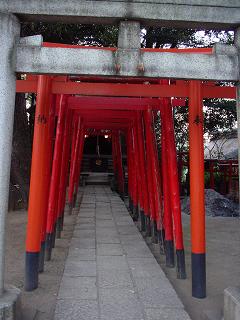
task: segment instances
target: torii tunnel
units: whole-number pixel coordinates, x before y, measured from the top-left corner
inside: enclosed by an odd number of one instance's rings
[[[192,283],[192,297],[202,298],[206,297],[206,256],[205,228],[204,187],[203,117],[203,98],[227,98],[236,99],[236,88],[232,86],[220,86],[215,82],[195,80],[170,80],[155,78],[140,78],[91,76],[75,76],[27,75],[24,80],[17,80],[17,92],[33,92],[37,94],[31,173],[26,248],[26,263],[25,290],[30,291],[38,287],[38,273],[44,271],[44,260],[50,260],[56,234],[60,237],[64,222],[64,209],[67,201],[70,215],[78,189],[83,155],[84,139],[89,129],[95,129],[98,134],[110,133],[112,144],[112,153],[114,173],[120,195],[124,195],[124,175],[122,161],[121,136],[125,137],[127,149],[127,163],[129,208],[134,220],[139,219],[142,230],[165,248],[166,266],[171,268],[176,265],[178,279],[186,279],[180,197],[173,117],[173,108],[185,108],[188,100],[189,124],[190,186],[191,208]],[[155,117],[160,114],[161,123],[161,156],[158,152],[154,124]],[[187,49],[182,51],[195,53],[210,54],[211,49]],[[45,46],[58,46],[58,44],[45,44]]]

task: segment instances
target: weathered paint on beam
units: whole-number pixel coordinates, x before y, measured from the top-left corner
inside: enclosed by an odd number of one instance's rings
[[[139,68],[136,68],[136,63],[132,64],[133,58],[139,56],[136,52],[136,49],[128,50],[129,59],[123,59],[124,63],[117,68],[117,60],[116,56],[123,54],[122,50],[115,52],[103,50],[60,48],[37,47],[23,46],[19,45],[17,49],[17,57],[16,72],[42,74],[91,75],[112,76],[151,77],[185,79],[214,80],[226,80],[235,81],[239,80],[239,64],[237,55],[229,54],[201,54],[179,53],[157,52],[143,52],[140,54]]]
[[[63,0],[5,0],[0,2],[0,12],[7,12],[16,14],[24,21],[50,21],[70,23],[85,23],[89,24],[96,23],[100,24],[107,23],[105,24],[119,23],[119,21],[127,19],[140,21],[145,25],[153,25],[173,27],[210,28],[214,28],[231,29],[240,24],[240,4],[238,0],[176,0],[132,0],[94,1],[72,0],[67,1]]]

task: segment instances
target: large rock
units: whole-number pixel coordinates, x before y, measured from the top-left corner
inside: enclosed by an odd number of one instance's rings
[[[212,189],[205,189],[205,211],[207,216],[221,216],[228,217],[239,216],[239,214],[238,205]],[[181,201],[182,211],[187,214],[189,215],[190,213],[190,197],[186,197]]]

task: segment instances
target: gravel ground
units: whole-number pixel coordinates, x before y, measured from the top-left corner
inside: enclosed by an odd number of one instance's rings
[[[232,201],[212,189],[205,189],[205,212],[207,216],[213,216],[234,217],[239,216],[239,212],[238,205]],[[185,213],[189,215],[190,213],[190,197],[186,197],[181,201],[182,209]]]

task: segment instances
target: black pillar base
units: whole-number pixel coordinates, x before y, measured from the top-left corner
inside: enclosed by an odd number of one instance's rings
[[[115,177],[112,177],[110,184],[112,192],[117,192],[117,179],[115,175],[113,176]]]
[[[206,255],[205,253],[201,254],[192,253],[192,296],[196,298],[205,298],[206,296]]]
[[[176,250],[177,264],[177,278],[180,279],[186,279],[186,275],[185,260],[185,256],[184,249],[180,249],[182,250]]]
[[[69,203],[68,205],[69,209],[68,214],[71,215],[72,215],[73,205],[73,203]]]
[[[156,221],[152,221],[151,223],[152,233],[152,238],[151,240],[153,244],[157,244],[158,242],[158,236],[157,225]]]
[[[166,230],[162,229],[158,231],[158,238],[159,246],[160,254],[163,255],[165,254],[165,231]]]
[[[132,214],[133,212],[133,202],[129,196],[129,210]]]
[[[61,216],[61,231],[63,231],[64,221],[64,210]]]
[[[32,291],[38,287],[38,280],[39,260],[39,252],[26,252],[25,267],[25,290],[28,291]]]
[[[140,230],[141,232],[145,232],[146,230],[146,222],[145,215],[143,210],[140,210]]]
[[[124,198],[124,192],[120,192],[119,194],[122,201],[124,201],[125,196]]]
[[[45,259],[46,261],[50,261],[51,259],[52,249],[53,237],[53,233],[49,233],[46,235],[45,250]]]
[[[139,215],[138,208],[137,204],[136,207],[133,203],[133,210],[132,217],[133,221],[136,221],[134,222],[138,221]]]
[[[73,197],[73,208],[77,207],[76,206],[77,198],[77,193],[75,193]]]
[[[152,232],[151,225],[150,216],[146,216],[146,235],[144,236],[149,237],[151,237]]]
[[[56,224],[55,224],[53,233],[52,234],[52,248],[55,248],[56,236]]]
[[[174,244],[173,240],[165,240],[165,246],[166,262],[166,267],[170,268],[174,268],[175,264],[174,251]]]
[[[44,272],[44,268],[45,252],[45,241],[43,242],[41,242],[41,248],[39,256],[39,273],[40,273]]]
[[[59,239],[61,238],[62,225],[62,221],[60,220],[62,220],[61,216],[57,219],[56,228],[56,238]]]

